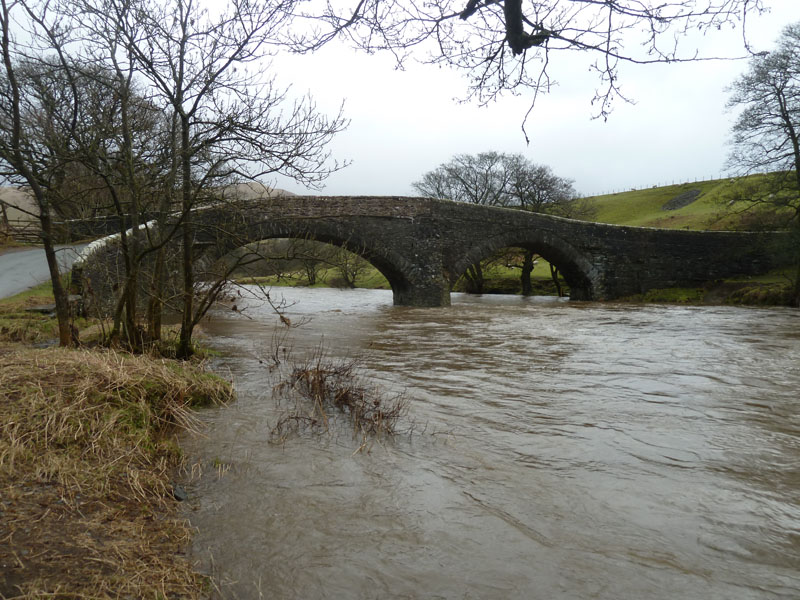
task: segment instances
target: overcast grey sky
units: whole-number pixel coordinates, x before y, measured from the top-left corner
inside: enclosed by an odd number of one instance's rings
[[[578,53],[551,57],[551,77],[560,83],[546,96],[540,96],[526,127],[532,140],[528,146],[520,128],[531,97],[507,97],[484,108],[456,101],[466,93],[466,82],[459,73],[442,68],[409,62],[404,71],[395,70],[391,57],[383,55],[368,56],[338,44],[328,46],[313,55],[280,57],[273,65],[280,84],[291,84],[295,92],[311,92],[320,109],[333,113],[343,101],[352,125],[330,145],[335,159],[353,161],[350,166],[331,176],[322,192],[307,190],[290,180],[278,179],[272,183],[294,192],[339,195],[415,195],[411,183],[457,153],[475,153],[488,150],[522,154],[534,162],[549,165],[559,175],[573,179],[578,192],[587,195],[718,176],[724,173],[729,131],[735,115],[725,110],[726,86],[748,67],[745,60],[647,66],[625,65],[620,70],[622,90],[637,103],[618,103],[608,121],[593,120],[590,102],[599,81],[589,70],[591,56]],[[784,25],[800,21],[800,0],[766,0],[771,13],[748,21],[749,37],[756,51],[772,49]],[[739,30],[687,41],[715,55],[735,55],[743,52]]]

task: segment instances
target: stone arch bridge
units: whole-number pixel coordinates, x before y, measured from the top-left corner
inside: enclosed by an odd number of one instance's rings
[[[240,201],[197,209],[191,217],[196,227],[195,242],[203,261],[212,261],[248,243],[273,238],[306,238],[342,246],[363,256],[384,275],[392,287],[395,305],[436,307],[450,305],[450,288],[470,265],[505,247],[519,247],[532,250],[557,266],[570,287],[572,300],[608,300],[659,288],[696,285],[735,274],[759,274],[785,262],[780,248],[785,237],[778,233],[707,232],[630,227],[584,222],[510,209],[472,205],[415,197],[353,197],[289,196]],[[114,282],[115,265],[120,265],[118,245],[110,237],[92,244],[76,265],[73,280],[89,278],[96,293]]]

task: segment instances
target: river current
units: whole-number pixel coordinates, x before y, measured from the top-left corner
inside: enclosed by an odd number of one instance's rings
[[[192,557],[217,578],[219,597],[294,599],[450,598],[489,599],[800,599],[800,311],[787,309],[575,303],[556,299],[453,295],[453,307],[437,309],[394,308],[390,291],[284,289],[291,321],[311,320],[279,343],[298,359],[322,345],[331,357],[361,356],[366,377],[388,391],[406,391],[410,406],[396,436],[363,445],[341,421],[333,421],[329,432],[292,435],[282,444],[270,444],[270,429],[287,409],[272,397],[275,374],[269,367],[279,322],[267,307],[252,305],[246,311],[218,310],[204,327],[222,354],[213,367],[234,379],[239,399],[231,406],[203,411],[204,434],[182,440],[194,472],[187,512],[196,530]]]

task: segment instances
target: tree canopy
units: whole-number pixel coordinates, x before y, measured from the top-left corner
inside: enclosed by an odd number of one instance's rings
[[[490,151],[476,154],[458,154],[432,171],[425,173],[420,180],[411,185],[422,195],[473,204],[517,208],[539,212],[543,212],[556,205],[572,201],[576,196],[571,180],[555,175],[548,166],[534,164],[520,154],[509,154]]]

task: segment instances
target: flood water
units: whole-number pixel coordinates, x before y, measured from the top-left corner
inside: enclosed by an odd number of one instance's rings
[[[342,422],[334,421],[327,433],[304,433],[270,445],[270,429],[287,409],[273,398],[274,373],[268,368],[277,320],[268,309],[253,307],[245,314],[219,310],[204,327],[223,354],[214,367],[234,379],[239,400],[228,407],[204,411],[205,435],[183,440],[190,462],[198,463],[187,513],[197,530],[192,557],[218,579],[218,595],[225,598],[713,599],[800,598],[800,314],[798,310],[573,303],[554,299],[455,295],[450,309],[392,307],[390,291],[285,290],[286,298],[298,302],[287,313],[296,324],[304,314],[312,320],[283,342],[297,358],[323,344],[330,356],[363,356],[368,377],[388,390],[405,390],[411,402],[399,435],[363,447]]]

